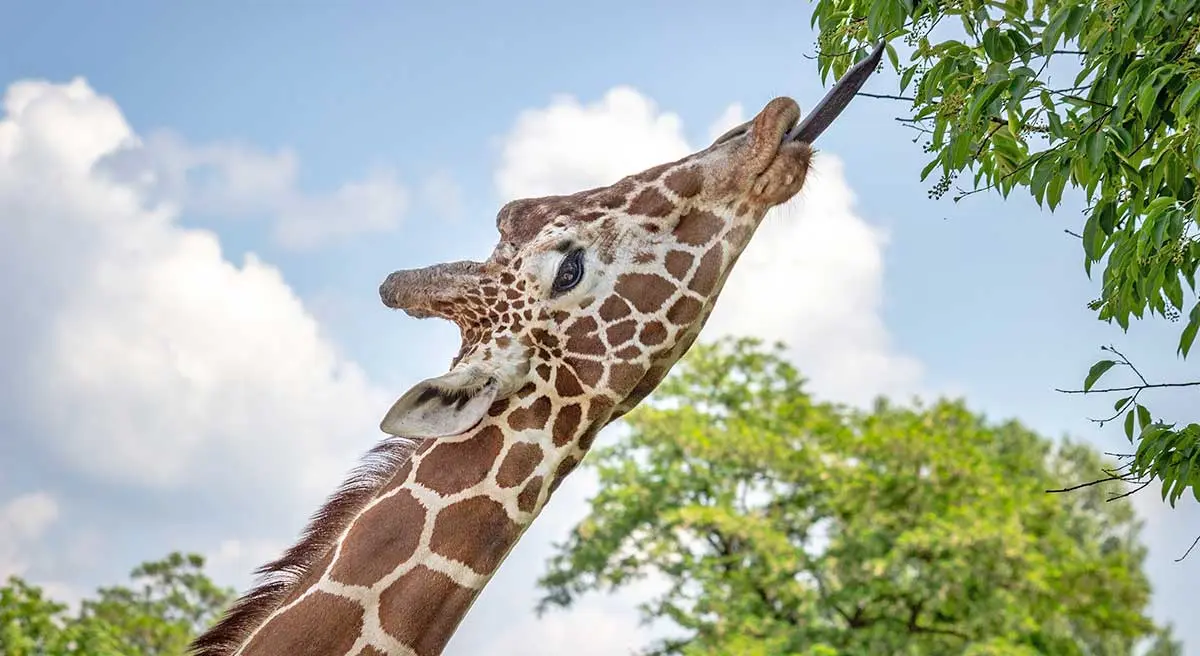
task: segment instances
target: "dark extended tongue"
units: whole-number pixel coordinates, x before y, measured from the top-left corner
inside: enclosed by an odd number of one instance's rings
[[[851,67],[800,124],[795,127],[784,137],[784,141],[795,140],[811,144],[832,123],[851,101],[868,78],[874,71],[880,60],[884,50],[884,42],[880,41],[875,47],[871,54]]]

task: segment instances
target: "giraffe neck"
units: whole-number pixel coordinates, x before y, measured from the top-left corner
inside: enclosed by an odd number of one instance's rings
[[[440,654],[471,605],[561,481],[576,466],[614,406],[604,396],[587,403],[555,408],[550,390],[529,386],[509,400],[498,402],[480,425],[460,436],[424,442],[413,455],[355,516],[330,551],[302,576],[293,589],[235,653],[244,656],[294,655],[299,656],[435,656]]]

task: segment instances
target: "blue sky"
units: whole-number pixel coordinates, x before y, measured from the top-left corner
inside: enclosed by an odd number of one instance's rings
[[[120,3],[9,3],[0,22],[0,88],[9,90],[5,119],[41,151],[0,168],[1,298],[19,319],[0,329],[9,374],[0,374],[0,429],[13,437],[0,447],[0,517],[18,537],[0,545],[0,564],[69,593],[121,578],[136,563],[176,547],[207,552],[229,584],[244,585],[246,572],[295,534],[301,521],[370,440],[383,408],[411,382],[443,371],[456,347],[453,327],[394,315],[378,304],[377,284],[392,269],[487,255],[494,242],[494,213],[509,196],[606,181],[702,145],[719,124],[750,115],[775,95],[791,95],[807,108],[821,96],[807,3],[669,4],[456,3],[431,6],[378,2]],[[710,333],[758,331],[794,342],[793,354],[819,394],[857,402],[873,394],[960,394],[994,418],[1015,416],[1047,434],[1085,437],[1108,450],[1123,448],[1118,426],[1099,430],[1085,418],[1103,413],[1112,400],[1062,396],[1053,387],[1075,387],[1103,344],[1114,343],[1155,379],[1179,380],[1195,369],[1173,358],[1178,325],[1148,322],[1126,333],[1095,321],[1085,306],[1099,287],[1084,276],[1079,246],[1063,229],[1078,229],[1081,202],[1073,196],[1053,215],[1020,196],[931,201],[916,176],[925,156],[894,117],[904,108],[863,97],[821,141],[822,162],[799,204],[780,213],[723,298]],[[571,480],[513,555],[451,645],[451,653],[471,653],[503,630],[540,631],[548,650],[574,626],[616,626],[638,644],[633,596],[596,600],[570,615],[534,620],[526,609],[547,548],[580,515],[590,480]],[[1146,521],[1157,616],[1171,619],[1194,646],[1200,638],[1182,610],[1200,559],[1173,562],[1200,529],[1198,503],[1169,512],[1149,489],[1137,501]],[[97,161],[109,187],[71,177],[75,160]],[[83,294],[67,281],[115,262],[113,280],[89,278],[93,293]],[[1162,395],[1155,407],[1185,419],[1191,398]],[[161,202],[165,218],[109,193],[116,189]],[[137,350],[173,339],[183,355],[170,361]],[[111,201],[111,211],[118,228],[96,228],[88,209]],[[78,373],[88,357],[109,377],[101,384]],[[213,335],[252,344],[244,352],[208,339]],[[278,471],[279,448],[299,470]],[[61,417],[101,415],[96,427]],[[890,92],[893,78],[883,74],[870,83]],[[141,141],[117,149],[127,130]],[[128,445],[105,442],[106,434],[127,436]],[[260,494],[263,508],[240,506]]]

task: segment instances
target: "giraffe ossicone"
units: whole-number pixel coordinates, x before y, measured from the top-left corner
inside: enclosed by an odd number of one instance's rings
[[[497,214],[499,242],[487,260],[454,262],[391,273],[379,288],[383,303],[417,318],[438,317],[457,323],[463,342],[447,373],[422,381],[400,396],[379,425],[389,435],[315,516],[296,545],[258,571],[264,579],[191,647],[199,656],[438,656],[489,579],[559,485],[584,457],[599,430],[644,400],[697,338],[734,264],[767,211],[798,194],[804,183],[813,153],[810,143],[847,104],[880,59],[880,46],[841,80],[802,125],[798,105],[788,97],[771,100],[753,119],[688,157],[652,168],[607,186],[570,195],[512,201]]]

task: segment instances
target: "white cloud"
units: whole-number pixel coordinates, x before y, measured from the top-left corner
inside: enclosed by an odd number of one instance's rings
[[[769,213],[757,235],[737,265],[707,327],[707,340],[723,334],[747,335],[786,342],[796,362],[821,396],[854,403],[869,402],[876,394],[913,392],[922,375],[920,363],[894,350],[881,316],[885,235],[856,214],[839,158],[824,152],[818,158],[799,198]],[[686,155],[700,147],[687,144],[679,116],[659,110],[653,101],[628,87],[617,87],[596,103],[584,104],[571,97],[557,97],[545,108],[523,112],[505,140],[495,184],[504,199],[566,193],[611,183],[628,174]],[[741,104],[730,105],[707,129],[712,139],[746,120]]]
[[[375,169],[359,180],[345,183],[327,194],[307,194],[298,188],[299,161],[294,152],[285,149],[271,154],[234,141],[194,146],[170,131],[158,131],[141,140],[132,141],[103,161],[103,169],[120,182],[139,188],[145,201],[153,206],[160,203],[205,215],[272,219],[274,239],[285,247],[299,250],[315,248],[328,240],[357,234],[386,232],[395,229],[409,206],[409,194],[391,170]]]
[[[557,97],[547,108],[528,110],[519,115],[513,128],[505,137],[495,181],[502,199],[570,193],[611,183],[625,176],[663,162],[685,156],[692,150],[683,136],[681,119],[676,114],[659,111],[653,102],[632,88],[618,87],[611,90],[598,102],[586,105],[569,96]]]
[[[463,191],[455,179],[446,172],[439,172],[427,177],[424,181],[421,188],[421,195],[425,204],[436,215],[448,220],[456,220],[462,217],[463,211]]]
[[[52,496],[44,492],[35,492],[18,496],[0,506],[0,584],[11,575],[22,575],[29,567],[28,552],[50,526],[59,517],[59,505]]]
[[[277,270],[250,254],[241,264],[225,260],[214,233],[179,227],[176,211],[167,204],[146,210],[142,189],[95,173],[96,162],[137,140],[115,104],[78,79],[66,85],[22,81],[8,88],[0,128],[0,301],[14,320],[0,329],[0,360],[10,364],[0,371],[0,387],[14,390],[0,417],[29,428],[27,448],[49,452],[75,471],[112,484],[175,490],[212,488],[215,493],[253,490],[256,503],[310,501],[326,494],[375,434],[372,428],[388,402],[354,363],[343,360]],[[270,165],[250,164],[246,193],[230,191],[230,198],[248,198],[265,189],[289,189],[290,175],[269,172],[286,169],[285,158]],[[367,198],[374,192],[351,190],[345,198]]]

